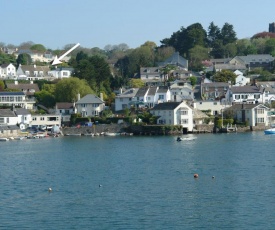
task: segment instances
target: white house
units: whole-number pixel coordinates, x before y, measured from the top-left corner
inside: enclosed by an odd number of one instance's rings
[[[38,115],[32,115],[32,121],[30,122],[30,126],[33,127],[45,127],[49,130],[53,128],[52,127],[56,125],[57,126],[61,127],[61,115],[51,114],[40,114]]]
[[[242,86],[246,85],[250,83],[250,78],[245,77],[241,71],[237,70],[235,71],[234,72],[236,76],[237,76],[235,80],[235,86]]]
[[[157,124],[179,125],[181,125],[182,126],[184,131],[187,132],[191,132],[193,129],[193,111],[191,107],[189,106],[184,102],[166,102],[164,103],[160,103],[153,107],[150,111],[151,114],[158,117],[157,122]]]
[[[262,104],[234,104],[233,106],[227,109],[228,110],[232,110],[234,113],[234,117],[237,121],[244,122],[248,122],[249,126],[260,126],[258,125],[268,126],[269,124],[269,120],[268,113],[270,109]]]
[[[4,92],[0,92],[0,105],[11,106],[17,106],[28,109],[32,109],[36,101],[33,99],[27,99],[25,94],[23,93],[25,92],[12,92],[2,91]]]
[[[0,76],[1,78],[14,79],[16,78],[16,67],[12,64],[2,64],[0,68]]]
[[[221,111],[232,106],[232,104],[228,102],[224,101],[216,101],[211,100],[207,101],[197,101],[193,103],[193,107],[201,111],[209,111],[208,113],[212,115],[222,114],[221,113]]]
[[[54,113],[58,115],[61,115],[61,122],[64,123],[69,123],[70,121],[71,115],[76,113],[75,103],[62,102],[58,102],[60,103],[56,103],[55,109]]]
[[[266,103],[269,104],[274,101],[275,101],[275,81],[271,81],[267,82],[256,82],[256,86],[260,89],[259,90],[262,94],[262,99],[261,103],[266,104]]]
[[[17,125],[18,121],[18,120],[17,116],[13,110],[14,109],[0,109],[0,125],[8,125],[6,126],[13,125]]]
[[[177,80],[170,86],[171,96],[171,100],[175,102],[180,102],[184,100],[190,100],[192,101],[194,99],[194,95],[192,87],[189,83],[182,81]]]
[[[48,78],[50,77],[49,73],[50,69],[49,66],[45,66],[29,65],[19,65],[16,72],[17,78],[18,79],[27,80],[31,80],[31,81],[35,80],[39,80],[43,79]]]
[[[60,79],[67,78],[71,77],[73,70],[73,68],[64,67],[60,67],[53,70],[50,70],[49,73],[49,75],[57,79]]]
[[[77,112],[78,114],[79,112],[82,116],[83,117],[90,117],[99,116],[101,112],[105,109],[105,104],[101,94],[101,98],[100,98],[95,95],[89,94],[78,100],[75,104]]]
[[[15,108],[14,111],[17,116],[18,122],[20,129],[23,130],[30,126],[30,125],[32,121],[32,116],[29,110],[22,108]]]
[[[226,97],[227,101],[231,102],[232,103],[246,103],[255,104],[262,102],[262,93],[257,86],[252,86],[247,85],[243,86],[233,86],[227,90]]]
[[[120,94],[115,97],[115,111],[119,111],[124,109],[126,108],[130,108],[132,102],[137,101],[136,94],[137,93],[139,89],[137,88],[131,88]]]

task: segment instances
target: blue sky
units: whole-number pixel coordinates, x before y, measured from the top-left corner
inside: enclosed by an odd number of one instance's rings
[[[30,41],[52,49],[62,49],[65,45],[80,43],[81,46],[88,48],[98,47],[102,49],[107,45],[117,45],[121,43],[125,43],[131,48],[136,48],[148,41],[152,41],[160,46],[160,40],[170,37],[172,33],[178,31],[182,27],[186,27],[194,23],[200,23],[206,31],[211,21],[221,28],[223,24],[227,22],[233,25],[239,39],[251,37],[258,32],[268,31],[269,23],[275,22],[275,17],[274,13],[275,5],[275,0],[256,1],[248,0],[233,0],[229,1],[223,0],[193,0],[189,1],[185,0],[125,0],[63,0],[0,0],[1,10],[1,29],[0,42],[17,45],[23,42]]]

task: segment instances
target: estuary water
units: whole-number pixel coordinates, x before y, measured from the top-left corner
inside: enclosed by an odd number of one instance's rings
[[[97,137],[67,137],[36,139],[29,139],[18,141],[0,142],[0,229],[159,229],[275,229],[275,135],[264,135],[261,131],[252,133],[222,134],[205,134],[182,136],[184,137],[196,137],[177,142],[175,136],[145,136]],[[200,174],[195,180],[194,173]],[[47,191],[52,187],[52,192]]]

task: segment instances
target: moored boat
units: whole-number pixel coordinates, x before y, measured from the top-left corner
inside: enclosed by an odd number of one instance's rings
[[[9,141],[9,139],[7,138],[0,138],[0,141]]]
[[[263,133],[268,134],[275,134],[275,128],[271,128],[263,131],[265,132]]]

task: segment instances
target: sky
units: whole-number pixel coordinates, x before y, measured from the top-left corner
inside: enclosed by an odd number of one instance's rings
[[[245,38],[249,38],[259,32],[268,31],[269,23],[275,22],[275,17],[274,13],[275,5],[275,0],[267,0],[263,1],[249,0],[187,0],[110,0],[0,0],[1,16],[1,25],[0,42],[7,44],[19,45],[24,42],[31,41],[37,44],[43,44],[46,48],[53,49],[62,49],[68,44],[73,44],[80,43],[80,47],[91,48],[97,47],[103,50],[106,45],[117,45],[125,42],[130,48],[136,48],[148,41],[152,41],[159,45],[162,39],[168,38],[182,27],[186,28],[192,24],[196,23],[200,23],[207,32],[209,24],[213,21],[220,29],[226,23],[233,25],[235,31],[238,39]]]

